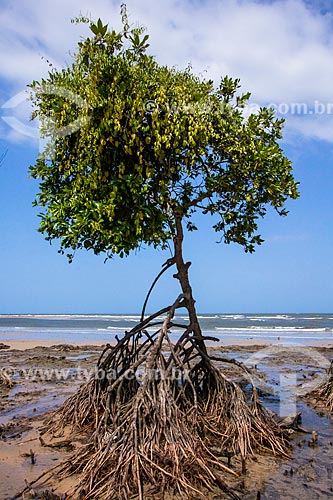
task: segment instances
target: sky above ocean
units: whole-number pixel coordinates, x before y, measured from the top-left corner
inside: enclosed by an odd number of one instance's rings
[[[144,23],[150,35],[150,53],[155,54],[159,62],[184,68],[191,61],[193,69],[218,83],[220,76],[240,77],[243,91],[252,91],[252,105],[272,105],[286,120],[283,148],[293,162],[295,178],[300,182],[301,199],[288,203],[289,215],[285,219],[272,212],[259,224],[265,243],[252,255],[245,254],[239,246],[216,244],[218,237],[211,229],[212,221],[209,217],[197,217],[199,231],[186,235],[184,250],[186,260],[192,261],[190,274],[199,311],[252,312],[332,312],[333,280],[332,252],[333,244],[333,174],[332,170],[333,136],[333,9],[331,1],[280,0],[276,1],[232,0],[215,1],[127,0],[130,21]],[[103,264],[104,258],[82,252],[77,254],[72,265],[57,253],[57,244],[49,245],[38,232],[38,211],[31,206],[38,187],[28,176],[28,167],[33,164],[42,145],[38,139],[38,131],[29,120],[29,110],[24,94],[27,84],[46,75],[49,68],[47,60],[58,67],[68,64],[77,41],[87,33],[86,27],[72,25],[69,20],[82,12],[119,28],[119,2],[107,0],[60,0],[53,2],[30,0],[15,2],[4,0],[0,7],[0,157],[7,153],[0,166],[0,313],[67,313],[140,311],[146,291],[170,253],[145,249],[123,260],[115,259]],[[161,281],[151,299],[150,309],[157,309],[171,302],[178,294],[178,287],[171,270]]]

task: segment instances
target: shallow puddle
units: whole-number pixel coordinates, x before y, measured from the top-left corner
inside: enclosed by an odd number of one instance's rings
[[[283,461],[280,465],[265,482],[261,496],[262,500],[318,500],[328,498],[333,498],[333,418],[326,415],[321,415],[305,403],[298,395],[308,393],[318,383],[323,379],[326,366],[315,366],[315,364],[301,364],[299,359],[285,363],[281,366],[276,366],[276,359],[272,357],[257,365],[258,373],[264,376],[270,394],[261,393],[261,399],[266,407],[282,417],[291,414],[301,413],[301,427],[305,432],[295,432],[292,441],[292,461]],[[316,433],[319,442],[314,445],[312,430]]]
[[[95,353],[90,353],[88,354],[82,354],[74,356],[68,356],[65,358],[69,361],[73,361],[85,359],[89,358],[95,355]]]
[[[312,435],[299,433],[296,433],[293,443],[295,447],[292,454],[292,460],[283,462],[279,468],[267,481],[264,490],[262,498],[269,500],[285,499],[296,500],[314,500],[328,498],[333,498],[333,420],[325,416],[321,417],[314,411],[302,402],[298,402],[297,409],[302,412],[302,426],[311,430],[315,430],[318,434],[318,445],[314,447],[308,445],[312,443]]]
[[[9,410],[1,412],[0,419],[0,425],[4,425],[11,421],[17,421],[23,418],[36,416],[41,415],[50,411],[59,406],[71,393],[59,395],[56,391],[51,393],[40,397],[36,400],[29,402],[24,403],[19,406]]]

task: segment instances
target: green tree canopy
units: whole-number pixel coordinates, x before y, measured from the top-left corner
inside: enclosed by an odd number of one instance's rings
[[[40,181],[40,190],[35,203],[44,208],[40,228],[48,240],[60,239],[60,251],[73,251],[80,248],[91,249],[96,253],[106,252],[109,257],[115,254],[122,256],[144,244],[164,247],[175,231],[175,217],[184,217],[189,229],[194,229],[190,217],[197,211],[215,215],[213,226],[226,242],[237,242],[250,252],[263,241],[257,233],[257,219],[265,215],[268,205],[285,215],[285,201],[298,195],[290,161],[285,156],[278,142],[282,135],[283,120],[275,118],[273,110],[265,108],[247,116],[244,110],[250,94],[238,94],[240,80],[224,77],[216,89],[212,81],[194,75],[190,67],[183,70],[160,65],[155,58],[147,54],[148,38],[143,28],[131,28],[123,9],[123,29],[119,32],[110,30],[100,22],[90,24],[92,35],[81,41],[69,67],[60,70],[52,69],[47,78],[32,83],[32,97],[43,135],[50,138],[48,144],[31,169],[32,176]]]

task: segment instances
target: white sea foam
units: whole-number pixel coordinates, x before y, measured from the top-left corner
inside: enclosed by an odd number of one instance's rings
[[[247,314],[246,319],[253,320],[287,320],[294,319],[294,315],[283,315],[279,314],[281,315],[248,315]]]
[[[290,335],[283,335],[282,340],[288,339],[292,339],[296,341],[299,340],[306,340],[304,339],[310,340],[323,341],[327,340],[328,341],[332,341],[332,337],[330,336],[320,336],[320,339],[316,336],[302,336],[296,335],[298,336]],[[267,339],[267,336],[262,334],[252,334],[254,335],[248,334],[229,334],[225,333],[227,334],[216,334],[217,337],[226,338],[226,337],[235,338],[246,338],[250,339],[259,338]]]
[[[139,321],[140,319],[140,315],[109,315],[108,318],[112,320],[122,320],[127,321],[125,320],[132,321]]]
[[[210,316],[206,315],[198,315],[197,318],[200,319],[216,319],[220,317],[217,315]]]
[[[106,332],[110,330],[119,331],[125,331],[120,327],[108,326],[105,328],[98,328],[97,331],[106,331]]]
[[[325,331],[333,331],[332,329],[324,328],[314,328],[296,327],[292,327],[284,326],[286,327],[278,326],[274,327],[274,326],[270,327],[252,326],[248,327],[247,325],[243,327],[215,327],[215,330],[224,331],[255,331],[270,332],[270,331],[274,332],[293,331],[297,332],[302,331],[308,332]]]
[[[218,316],[220,317],[218,318],[225,319],[244,319],[245,317],[245,315],[239,314],[222,314]]]

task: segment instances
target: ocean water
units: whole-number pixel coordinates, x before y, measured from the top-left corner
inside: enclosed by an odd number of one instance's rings
[[[278,341],[283,345],[315,345],[319,342],[333,342],[333,313],[321,314],[234,314],[211,313],[213,314],[199,314],[200,323],[204,335],[215,337],[225,344],[232,343],[243,340],[259,340]],[[9,340],[47,340],[62,341],[67,343],[88,342],[110,342],[114,340],[116,335],[120,336],[135,326],[141,317],[135,314],[91,314],[45,315],[26,314],[24,315],[0,315],[0,341]],[[186,324],[188,317],[181,314],[175,317],[175,321],[181,324]],[[175,329],[171,335],[174,340],[182,333],[182,329]],[[161,316],[158,320],[164,320]],[[156,330],[155,326],[152,331]]]

